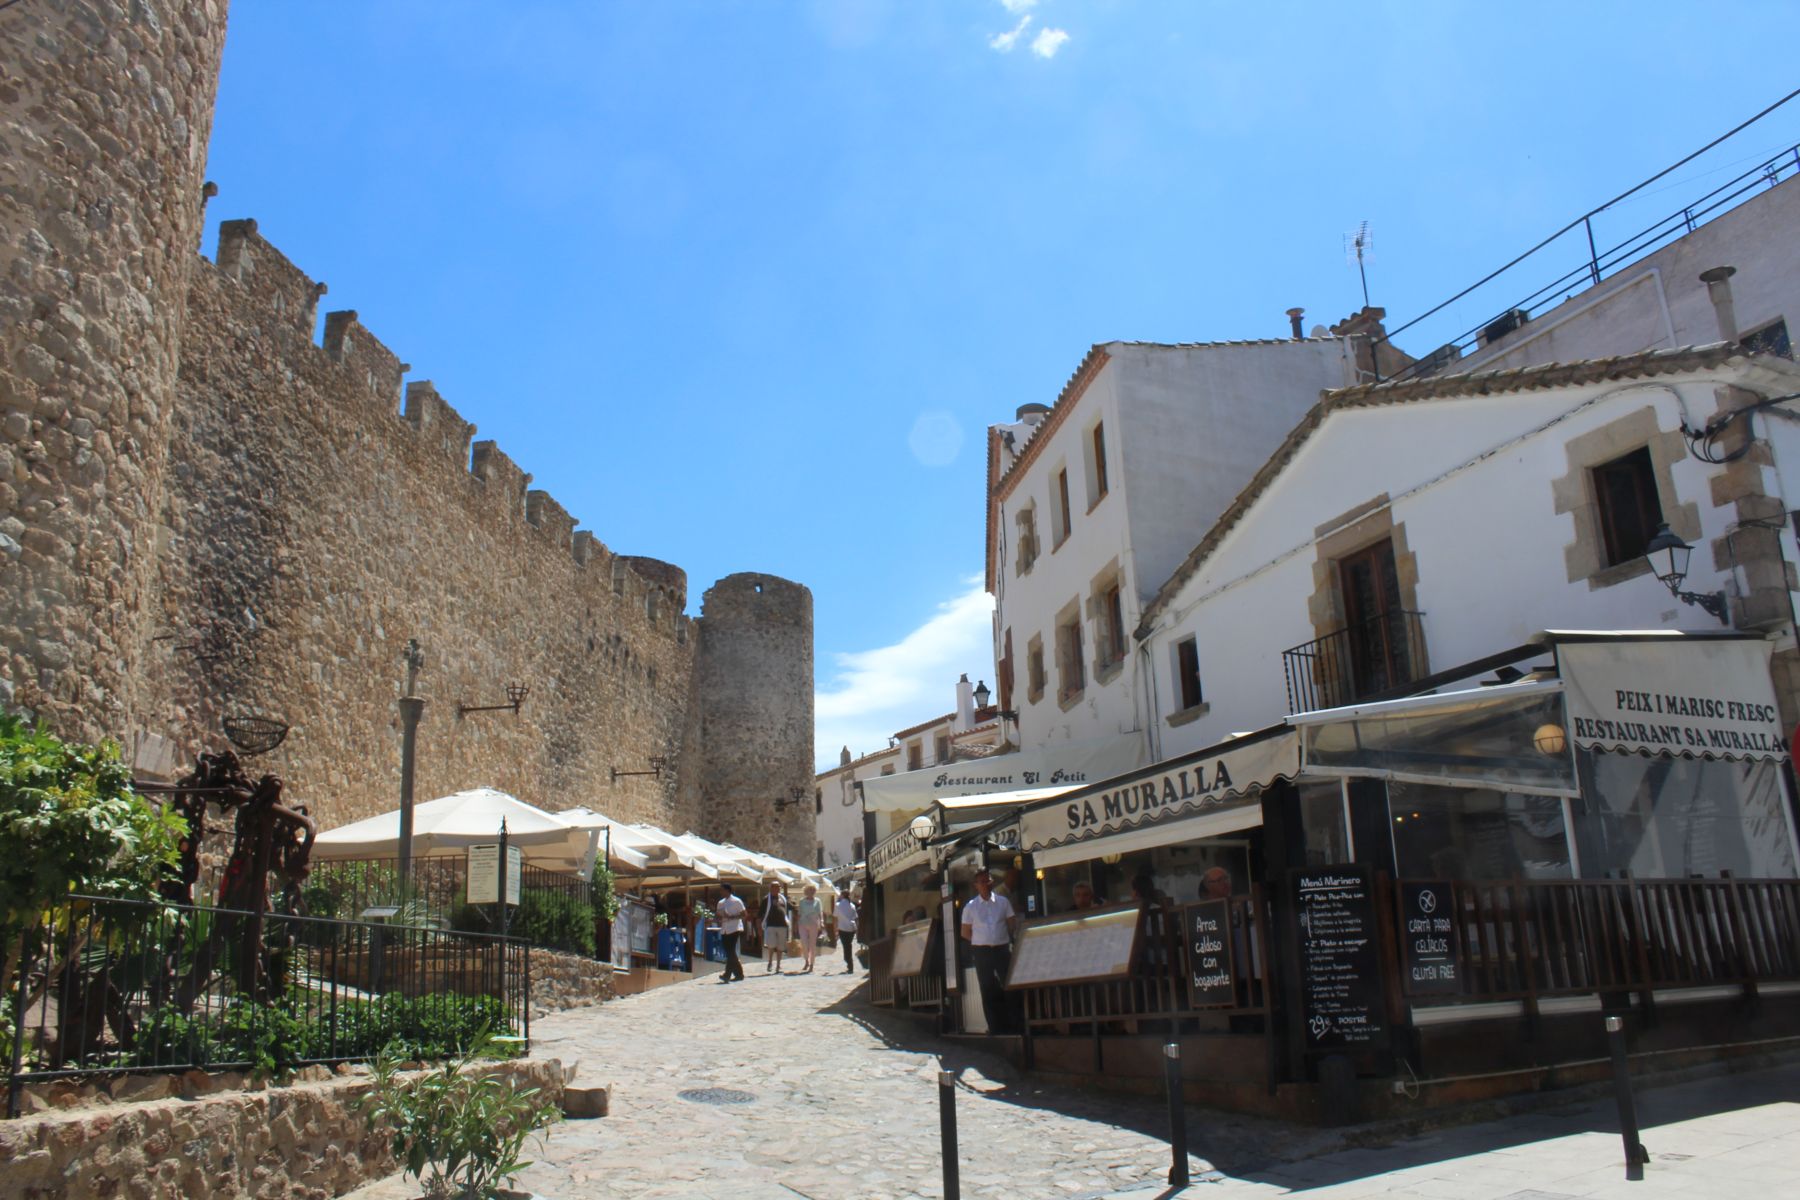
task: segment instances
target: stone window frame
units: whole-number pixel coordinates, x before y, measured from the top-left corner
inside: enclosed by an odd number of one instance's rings
[[[951,739],[948,732],[940,731],[934,734],[933,749],[934,763],[944,763],[950,760]]]
[[[1128,649],[1128,629],[1123,607],[1123,576],[1116,558],[1107,563],[1092,579],[1085,606],[1087,615],[1094,627],[1092,677],[1097,684],[1107,683],[1121,671]],[[1117,624],[1109,620],[1108,597],[1116,597]]]
[[[1673,480],[1673,465],[1689,456],[1686,440],[1678,429],[1664,430],[1655,407],[1645,406],[1569,439],[1563,445],[1568,472],[1550,482],[1555,513],[1572,515],[1574,538],[1563,547],[1566,572],[1569,583],[1585,582],[1592,591],[1651,575],[1649,560],[1641,557],[1610,566],[1593,470],[1639,449],[1648,449],[1662,517],[1673,533],[1693,545],[1702,539],[1698,502],[1681,502]]]
[[[1033,634],[1027,644],[1027,698],[1030,703],[1037,703],[1043,699],[1047,685],[1043,640],[1041,634]]]
[[[1315,554],[1313,565],[1313,590],[1307,600],[1308,616],[1316,640],[1343,631],[1347,618],[1342,592],[1339,565],[1341,561],[1385,540],[1392,543],[1401,609],[1408,612],[1423,613],[1418,598],[1419,570],[1417,553],[1410,549],[1405,521],[1394,522],[1390,496],[1383,493],[1314,528]],[[1421,622],[1419,662],[1411,665],[1416,679],[1429,676],[1429,639]]]
[[[1056,664],[1058,675],[1057,702],[1065,712],[1080,702],[1085,692],[1087,680],[1081,598],[1075,596],[1058,613],[1054,623]]]
[[[906,745],[906,762],[908,771],[915,771],[923,768],[923,744],[921,739],[912,739]]]
[[[1035,501],[1024,503],[1015,514],[1015,523],[1018,529],[1016,542],[1015,577],[1022,577],[1030,573],[1040,553],[1041,548],[1037,530]]]
[[[1166,718],[1166,722],[1172,727],[1185,725],[1207,714],[1211,706],[1205,699],[1204,685],[1199,667],[1198,642],[1196,633],[1172,641],[1170,646],[1171,678],[1173,690],[1172,703],[1177,706]],[[1192,705],[1185,704],[1184,673],[1181,650],[1183,646],[1193,646],[1194,670],[1192,674],[1197,699]]]
[[[1072,532],[1072,521],[1073,511],[1070,497],[1067,462],[1059,460],[1052,470],[1050,478],[1051,488],[1050,506],[1051,510],[1052,540],[1051,554],[1057,553],[1068,540]]]
[[[1084,429],[1083,442],[1084,472],[1088,499],[1087,511],[1090,515],[1108,495],[1110,479],[1106,463],[1106,448],[1103,418],[1097,418]]]

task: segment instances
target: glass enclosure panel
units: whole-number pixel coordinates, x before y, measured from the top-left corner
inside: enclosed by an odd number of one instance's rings
[[[1309,867],[1350,862],[1349,847],[1344,818],[1343,784],[1339,779],[1319,781],[1303,781],[1298,784],[1305,861]]]
[[[1560,798],[1479,788],[1458,788],[1389,781],[1388,789],[1397,871],[1401,878],[1483,881],[1568,878],[1572,875]]]
[[[1796,873],[1782,764],[1771,760],[1735,761],[1643,756],[1635,753],[1579,751],[1585,798],[1578,823],[1583,873],[1591,877],[1617,878],[1625,873],[1642,878],[1718,877],[1725,871],[1742,878],[1792,878]]]
[[[1563,694],[1559,691],[1490,696],[1475,693],[1465,702],[1441,708],[1371,713],[1354,718],[1302,727],[1307,770],[1380,773],[1488,784],[1501,788],[1524,787],[1576,792],[1575,770],[1565,734]]]

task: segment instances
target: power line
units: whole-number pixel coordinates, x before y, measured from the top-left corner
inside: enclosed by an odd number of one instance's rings
[[[1480,280],[1422,314],[1388,332],[1384,339],[1391,344],[1392,338],[1472,293],[1591,218],[1666,176],[1755,123],[1800,95],[1800,89],[1796,89],[1761,111],[1680,160],[1571,222]]]

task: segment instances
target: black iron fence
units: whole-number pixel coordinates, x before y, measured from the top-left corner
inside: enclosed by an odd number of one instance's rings
[[[407,887],[401,887],[397,859],[335,861],[315,863],[303,893],[303,908],[308,915],[356,921],[372,907],[394,907],[401,923],[474,932],[500,933],[498,906],[468,904],[466,858],[460,857],[414,859]],[[520,904],[509,915],[505,932],[537,946],[595,958],[602,949],[597,933],[604,894],[592,882],[574,874],[543,869],[526,863],[520,875]]]
[[[1321,638],[1282,652],[1290,712],[1304,712],[1337,707],[1383,695],[1424,677],[1427,660],[1421,613],[1396,609],[1359,622]]]
[[[19,963],[0,1006],[0,1058],[8,1072],[8,1116],[16,1115],[20,1090],[27,1083],[77,1076],[210,1069],[273,1073],[299,1066],[371,1059],[389,1042],[402,1042],[409,1057],[428,1059],[456,1053],[483,1027],[526,1048],[529,1035],[529,957],[524,942],[490,934],[75,896],[14,947]]]

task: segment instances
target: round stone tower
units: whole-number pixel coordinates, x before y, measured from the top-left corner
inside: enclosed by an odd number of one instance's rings
[[[696,698],[701,720],[701,834],[810,866],[815,862],[815,811],[813,801],[813,608],[810,590],[794,582],[763,574],[735,574],[720,581],[703,596],[696,670]]]
[[[226,25],[227,0],[28,0],[0,11],[0,705],[33,709],[66,735],[128,737],[137,717],[133,689],[154,629],[149,605],[187,289],[199,249],[204,168]]]

